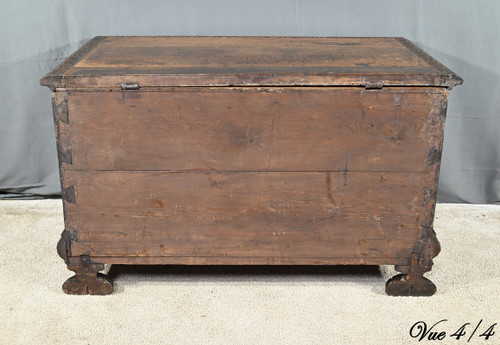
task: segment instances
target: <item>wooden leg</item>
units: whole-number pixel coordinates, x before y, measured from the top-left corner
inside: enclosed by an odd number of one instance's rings
[[[413,254],[411,257],[411,265],[404,267],[396,267],[397,270],[405,271],[408,270],[408,273],[399,274],[391,278],[387,281],[385,290],[388,295],[395,296],[431,296],[435,293],[437,289],[434,283],[427,278],[423,277],[423,273],[418,266],[420,254]]]
[[[396,266],[396,270],[403,272],[391,278],[387,281],[385,289],[387,294],[393,296],[432,296],[437,290],[435,284],[422,275],[431,270],[433,263],[432,259],[440,253],[440,245],[438,240],[432,227],[423,227],[418,242],[415,246],[410,258],[410,266]]]
[[[80,263],[76,265],[67,265],[68,269],[75,272],[75,276],[68,279],[63,285],[63,291],[68,294],[83,295],[87,294],[94,295],[105,295],[110,294],[114,291],[112,279],[103,274],[98,272],[104,269],[104,264],[92,263],[89,256],[80,256]]]

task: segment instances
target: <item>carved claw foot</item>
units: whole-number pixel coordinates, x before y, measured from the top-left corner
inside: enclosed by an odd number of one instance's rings
[[[63,285],[63,291],[68,294],[83,295],[87,294],[94,295],[104,295],[111,294],[114,290],[113,283],[110,278],[103,274],[98,272],[104,269],[104,264],[91,263],[89,256],[80,256],[80,263],[76,265],[68,265],[68,269],[76,273],[74,277],[69,278]]]

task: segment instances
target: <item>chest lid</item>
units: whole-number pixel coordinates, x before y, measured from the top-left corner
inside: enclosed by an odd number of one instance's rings
[[[59,87],[116,87],[129,88],[175,86],[361,86],[377,88],[384,86],[433,86],[451,88],[462,83],[462,79],[408,40],[401,38],[296,37],[231,37],[161,36],[157,37],[135,36],[98,36],[91,40],[44,77],[40,83],[53,89]]]

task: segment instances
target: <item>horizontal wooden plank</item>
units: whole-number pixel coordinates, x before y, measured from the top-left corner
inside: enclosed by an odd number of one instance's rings
[[[406,257],[416,241],[421,225],[426,224],[431,216],[424,204],[427,175],[422,173],[288,172],[248,173],[238,172],[90,172],[66,171],[64,185],[74,187],[76,203],[65,203],[67,213],[66,228],[77,232],[77,240],[72,247],[72,255],[111,256],[239,256],[274,257]]]
[[[167,256],[102,256],[94,255],[93,260],[97,262],[109,264],[140,265],[402,265],[404,266],[409,265],[408,257],[311,257],[275,257],[239,256],[235,257],[229,256],[175,256],[171,255]],[[78,264],[80,261],[80,257],[70,257],[68,262]]]
[[[333,89],[329,88],[216,88],[212,89],[185,88],[162,91],[88,92],[70,91],[68,96],[69,124],[67,142],[61,145],[72,149],[73,162],[66,168],[76,170],[158,170],[297,171],[426,171],[430,147],[427,140],[429,130],[427,121],[432,103],[442,94],[435,90],[417,90],[413,93],[406,90],[367,91],[356,88]]]

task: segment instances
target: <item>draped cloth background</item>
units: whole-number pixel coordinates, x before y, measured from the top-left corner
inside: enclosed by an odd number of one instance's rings
[[[27,197],[57,195],[60,189],[49,89],[38,86],[40,78],[92,37],[99,35],[207,35],[350,36],[402,36],[411,40],[463,78],[465,83],[450,92],[438,201],[446,202],[500,203],[500,143],[498,136],[500,129],[500,22],[500,2],[496,0],[471,1],[467,0],[413,0],[409,1],[385,0],[380,1],[360,0],[345,1],[339,0],[253,0],[217,0],[213,1],[191,0],[161,1],[157,0],[135,1],[127,0],[89,1],[61,0],[4,0],[0,6],[0,158],[0,197]]]

